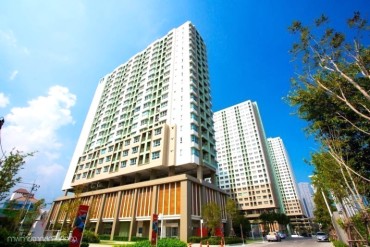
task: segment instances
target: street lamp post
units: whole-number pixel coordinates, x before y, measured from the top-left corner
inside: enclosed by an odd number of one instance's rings
[[[20,222],[19,230],[23,233],[23,225],[25,220],[31,206],[30,198],[33,197],[32,191],[37,191],[40,186],[34,183],[32,183],[32,186],[31,191],[27,194],[26,195],[26,199],[22,207],[22,211],[24,210],[27,205],[27,207],[26,211],[21,221]]]

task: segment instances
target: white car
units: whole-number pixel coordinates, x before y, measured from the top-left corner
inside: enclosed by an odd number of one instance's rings
[[[281,238],[277,232],[269,232],[268,236],[267,234],[266,237],[266,238],[268,242],[273,241],[281,241]]]
[[[316,238],[318,242],[325,241],[329,241],[329,238],[327,234],[323,232],[317,232],[316,234]]]

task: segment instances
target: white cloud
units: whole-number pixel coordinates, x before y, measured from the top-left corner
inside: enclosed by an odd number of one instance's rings
[[[57,130],[61,127],[73,123],[73,120],[70,109],[75,103],[76,99],[75,95],[71,94],[67,88],[59,86],[54,86],[49,89],[47,96],[41,96],[28,102],[28,106],[24,107],[16,107],[11,109],[11,113],[5,116],[6,124],[4,131],[5,138],[12,148],[13,147],[25,151],[35,151],[52,152],[58,149],[61,145],[57,136]]]
[[[53,191],[53,196],[57,196],[60,192],[61,185],[65,175],[65,168],[57,162],[61,155],[63,143],[59,134],[61,127],[75,123],[71,114],[71,109],[74,105],[76,101],[76,96],[69,92],[68,88],[58,86],[54,86],[48,89],[47,96],[40,96],[29,101],[27,106],[23,107],[16,107],[11,109],[10,113],[5,116],[5,122],[2,133],[2,142],[4,149],[9,152],[12,148],[25,152],[36,152],[33,157],[27,158],[24,168],[20,174],[24,182],[30,182],[34,181],[41,186],[39,192],[45,192],[44,197]]]
[[[18,70],[16,70],[12,71],[12,73],[10,75],[9,80],[12,80],[10,81],[14,80],[19,72]]]
[[[9,98],[7,96],[6,97],[4,93],[0,92],[0,108],[2,108],[6,107],[9,103]]]
[[[0,30],[0,42],[3,43],[9,47],[10,47],[17,50],[18,51],[25,54],[29,54],[30,53],[28,49],[28,48],[25,47],[18,44],[18,42],[12,30],[6,31]]]

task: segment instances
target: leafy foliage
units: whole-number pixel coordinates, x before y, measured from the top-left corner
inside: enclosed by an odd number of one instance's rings
[[[278,229],[273,229],[274,227],[274,222],[278,222],[280,225],[285,226],[289,224],[290,223],[290,219],[287,215],[283,213],[269,212],[264,212],[260,214],[259,219],[261,220],[265,227],[265,230],[269,231],[272,230],[276,230]]]
[[[157,245],[159,247],[185,247],[188,245],[178,239],[170,238],[164,238],[158,240]],[[145,240],[143,241],[139,241],[129,246],[136,247],[150,247],[152,246],[150,241],[149,240]]]
[[[301,62],[297,77],[292,80],[292,89],[288,97],[289,103],[297,109],[297,115],[308,122],[307,132],[315,137],[322,144],[323,150],[332,156],[331,166],[341,166],[346,169],[347,175],[340,174],[345,183],[343,176],[352,176],[361,195],[369,195],[369,182],[370,172],[368,164],[368,158],[370,154],[370,97],[368,93],[370,89],[370,48],[365,43],[366,32],[370,30],[366,20],[361,17],[360,13],[356,12],[353,17],[347,20],[349,28],[345,34],[338,31],[328,25],[328,17],[323,15],[316,20],[313,27],[305,26],[299,21],[294,21],[289,29],[293,34],[298,34],[298,42],[293,44],[291,52],[294,58]],[[312,162],[315,167],[318,164]],[[333,190],[340,187],[332,187]]]
[[[365,211],[368,206],[365,202],[370,196],[370,171],[368,162],[370,154],[370,50],[368,37],[370,29],[366,19],[362,18],[360,12],[355,12],[352,18],[347,20],[348,28],[345,33],[334,29],[329,24],[329,18],[323,15],[315,21],[313,26],[307,26],[298,21],[294,21],[288,30],[297,36],[297,42],[292,45],[291,52],[295,61],[299,62],[298,76],[292,79],[292,89],[287,98],[289,103],[297,110],[296,114],[308,122],[307,133],[313,136],[321,145],[321,149],[312,155],[311,163],[315,168],[314,185],[318,188],[315,197],[316,208],[315,213],[316,221],[322,223],[324,228],[329,226],[331,222],[321,191],[325,193],[325,198],[329,199],[328,191],[334,195],[337,203],[341,203],[345,200],[350,200],[352,204],[360,210]],[[368,212],[363,219],[362,223],[370,234],[368,226],[370,219]],[[347,211],[348,207],[343,208],[346,221],[352,222]],[[348,223],[356,228],[355,232],[359,233],[359,226]],[[353,235],[348,238],[353,239]]]
[[[249,221],[245,216],[242,211],[239,211],[239,214],[237,214],[233,222],[233,226],[235,233],[238,237],[242,237],[242,233],[243,233],[243,237],[246,238],[251,229],[251,225]]]
[[[12,151],[9,153],[11,154],[6,157],[4,161],[0,161],[0,201],[1,201],[7,197],[10,189],[15,186],[15,185],[21,181],[21,177],[17,177],[18,172],[22,169],[22,167],[25,163],[25,158],[33,155],[33,153],[24,153],[20,151]]]
[[[237,204],[236,203],[233,199],[229,198],[228,198],[226,202],[226,211],[228,218],[228,220],[230,224],[230,235],[235,237],[234,226],[233,222],[235,221],[238,214]]]
[[[221,208],[215,202],[211,202],[209,203],[204,205],[202,209],[202,218],[204,219],[204,223],[207,227],[211,229],[211,234],[214,235],[215,235],[215,231],[217,227],[220,227],[221,223]]]
[[[89,230],[84,230],[83,235],[83,237],[82,242],[91,243],[99,243],[100,241],[99,236],[93,232]]]

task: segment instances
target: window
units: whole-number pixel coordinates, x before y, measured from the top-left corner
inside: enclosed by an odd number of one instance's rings
[[[107,172],[109,167],[110,166],[106,166],[103,168],[103,172]]]
[[[198,121],[198,116],[196,114],[192,113],[191,114],[191,119],[193,119],[197,121]]]
[[[103,162],[103,158],[100,158],[98,162],[100,164],[104,163]]]
[[[199,150],[193,147],[192,146],[191,151],[192,155],[194,155],[198,157],[199,157]]]
[[[131,145],[130,144],[130,140],[125,140],[125,146]]]
[[[139,142],[140,138],[140,136],[136,136],[135,138],[134,136],[134,143],[135,143]]]
[[[199,143],[199,138],[197,136],[193,135],[191,135],[191,141],[197,144]]]
[[[168,93],[164,93],[162,96],[162,99],[164,99],[168,98]]]
[[[111,156],[107,156],[105,161],[108,162],[111,160]]]
[[[128,150],[124,150],[122,153],[123,158],[124,157],[128,155]]]
[[[120,167],[122,168],[126,167],[127,161],[121,161],[121,163]]]
[[[135,165],[137,161],[137,158],[134,158],[130,159],[130,165]]]
[[[158,150],[157,152],[153,152],[152,155],[152,160],[158,159],[160,157],[160,153]]]
[[[155,147],[160,146],[161,140],[159,139],[155,140],[153,142],[153,147]]]
[[[198,132],[199,128],[196,124],[192,123],[191,125],[191,129],[197,132]]]
[[[138,152],[138,147],[134,147],[133,146],[132,151],[133,154]]]
[[[161,134],[161,129],[163,128],[157,128],[159,129],[155,129],[155,135],[157,135]]]
[[[105,148],[103,149],[101,149],[100,154],[105,154],[106,150]]]
[[[96,174],[100,174],[101,172],[101,168],[99,168],[96,170]]]
[[[84,172],[82,176],[82,178],[86,178],[87,174],[87,172]]]

